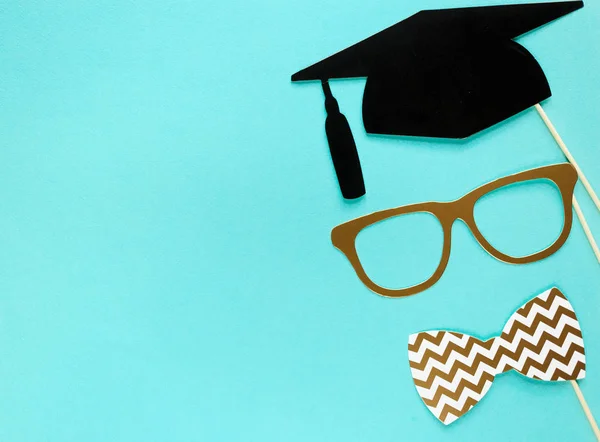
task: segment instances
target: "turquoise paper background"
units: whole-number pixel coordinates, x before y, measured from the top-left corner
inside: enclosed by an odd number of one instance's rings
[[[588,377],[580,384],[592,409],[600,417],[600,268],[577,222],[566,245],[547,261],[513,267],[490,258],[478,245],[462,223],[455,224],[451,261],[439,284],[411,299],[390,300],[373,295],[360,283],[344,257],[330,245],[329,230],[343,221],[377,210],[421,201],[454,199],[489,180],[528,168],[563,161],[562,155],[533,109],[463,143],[365,135],[360,110],[364,80],[335,82],[332,86],[357,140],[369,193],[363,200],[349,204],[341,200],[325,140],[323,98],[319,84],[290,84],[289,75],[422,9],[476,5],[448,0],[417,2],[348,0],[258,1],[2,1],[0,5],[0,438],[1,442],[298,441],[593,441],[594,437],[570,385],[537,383],[512,373],[499,377],[485,399],[468,415],[446,428],[425,409],[412,384],[405,349],[409,333],[434,328],[456,329],[482,337],[497,335],[514,309],[549,286],[558,285],[572,301],[583,328],[588,358]],[[520,39],[544,67],[554,94],[543,106],[586,173],[599,191],[600,4],[589,0],[585,8]],[[576,192],[595,234],[600,239],[600,218],[580,184]],[[518,206],[537,214],[538,202],[532,198]],[[507,234],[499,220],[492,230]]]

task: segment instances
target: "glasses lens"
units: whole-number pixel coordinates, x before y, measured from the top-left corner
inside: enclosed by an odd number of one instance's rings
[[[356,249],[363,268],[371,280],[378,285],[392,289],[398,289],[407,288],[425,281],[433,275],[440,262],[443,248],[443,232],[442,227],[437,218],[427,212],[416,212],[386,219],[370,226],[362,230],[356,238]]]
[[[480,198],[475,205],[474,216],[477,227],[485,238],[496,250],[513,257],[522,257],[534,254],[545,249],[554,243],[558,238],[563,229],[564,217],[562,198],[559,190],[553,182],[546,179],[540,179],[517,183],[500,188]]]

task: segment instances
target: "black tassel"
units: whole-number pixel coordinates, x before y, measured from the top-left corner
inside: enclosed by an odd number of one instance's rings
[[[340,112],[338,102],[333,96],[328,81],[321,81],[325,95],[325,106],[327,113],[326,123],[325,126],[331,155],[339,184],[342,194],[345,199],[355,199],[365,195],[365,189],[361,166],[355,142],[348,122],[344,115]]]

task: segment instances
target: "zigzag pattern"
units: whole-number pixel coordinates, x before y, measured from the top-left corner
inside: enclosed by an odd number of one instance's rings
[[[418,392],[425,404],[439,420],[445,424],[451,423],[466,413],[483,398],[490,388],[495,377],[501,373],[514,370],[530,378],[548,381],[559,381],[581,379],[585,377],[585,351],[580,327],[571,304],[558,289],[553,288],[537,296],[514,313],[505,326],[500,337],[483,341],[464,334],[442,331],[431,331],[410,335],[408,348],[411,372]]]

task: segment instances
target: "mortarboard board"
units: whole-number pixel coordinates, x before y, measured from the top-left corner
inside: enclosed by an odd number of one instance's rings
[[[583,1],[562,2],[433,10],[422,11],[371,37],[294,74],[291,81],[321,81],[326,96],[325,105],[327,111],[326,130],[332,157],[343,196],[350,199],[361,197],[365,192],[360,163],[350,128],[330,90],[328,79],[367,77],[363,101],[363,121],[367,133],[447,138],[465,138],[504,120],[550,97],[550,87],[543,71],[535,59],[527,50],[512,39],[582,7]]]

